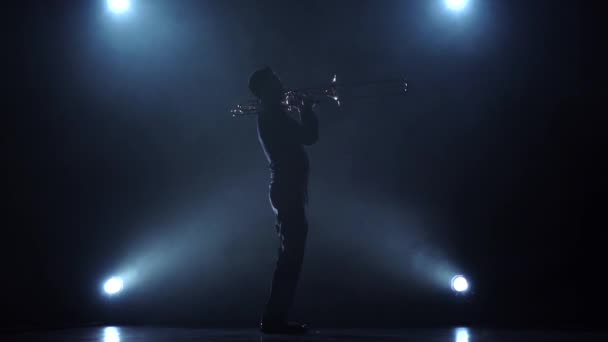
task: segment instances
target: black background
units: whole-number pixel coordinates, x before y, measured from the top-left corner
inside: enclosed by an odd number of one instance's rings
[[[8,104],[4,116],[6,214],[3,221],[3,311],[10,313],[2,326],[63,325],[102,321],[254,326],[268,290],[275,249],[272,214],[267,202],[267,166],[257,140],[254,120],[230,118],[227,108],[248,97],[247,76],[258,67],[270,64],[288,86],[322,86],[335,72],[345,82],[406,76],[409,84],[408,96],[351,102],[345,97],[342,109],[328,103],[320,105],[321,140],[309,150],[312,166],[309,246],[294,314],[318,326],[414,326],[449,323],[570,326],[601,325],[599,311],[605,302],[603,230],[605,226],[603,112],[585,99],[601,70],[591,66],[597,56],[592,47],[601,44],[586,30],[595,24],[585,8],[573,1],[474,1],[461,13],[451,13],[438,1],[138,1],[125,16],[109,14],[104,1],[27,1],[6,9]],[[101,282],[126,264],[139,266],[141,281],[116,298],[107,298],[100,291]],[[469,275],[475,293],[456,298],[444,283],[429,275],[442,267]]]

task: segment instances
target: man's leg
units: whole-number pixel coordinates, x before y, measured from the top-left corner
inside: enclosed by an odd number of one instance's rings
[[[277,229],[279,237],[279,245],[278,258],[273,276],[271,292],[264,314],[263,322],[286,322],[289,310],[295,296],[295,292],[301,269],[303,260],[308,227],[303,204],[299,203],[295,205],[282,206],[273,204],[277,212]]]

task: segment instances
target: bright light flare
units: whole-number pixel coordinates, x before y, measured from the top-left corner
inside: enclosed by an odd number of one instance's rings
[[[453,291],[460,292],[466,292],[469,288],[469,284],[466,278],[462,275],[457,275],[452,278],[451,283],[451,287]]]
[[[105,327],[103,331],[103,342],[120,342],[120,333],[118,328],[116,327]]]
[[[453,11],[460,11],[464,9],[467,5],[468,4],[468,0],[445,0],[445,5],[446,3],[447,8]]]
[[[107,0],[107,5],[110,11],[114,13],[119,14],[127,12],[130,8],[131,4],[129,0]]]
[[[119,277],[112,277],[105,282],[103,287],[105,292],[110,295],[116,294],[116,293],[120,292],[123,288],[123,280]]]
[[[469,342],[469,338],[470,338],[469,332],[467,328],[457,328],[455,332],[455,342]]]

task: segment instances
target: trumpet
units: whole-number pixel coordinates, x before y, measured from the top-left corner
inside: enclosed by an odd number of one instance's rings
[[[303,97],[311,97],[316,104],[324,100],[328,100],[340,107],[341,105],[341,97],[343,90],[347,89],[355,93],[364,91],[368,94],[362,95],[347,96],[349,100],[354,99],[376,98],[387,96],[401,96],[406,94],[408,89],[408,84],[405,79],[391,79],[349,83],[337,83],[337,75],[334,75],[329,86],[323,87],[302,88],[288,89],[284,91],[284,98],[281,103],[284,109],[287,113],[296,113],[300,111]],[[256,99],[252,99],[239,103],[229,110],[233,117],[244,117],[257,115],[260,111],[261,105],[260,101]],[[372,90],[372,94],[368,93]]]

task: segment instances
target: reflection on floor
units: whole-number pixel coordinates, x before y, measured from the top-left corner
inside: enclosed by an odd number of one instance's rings
[[[608,341],[608,332],[564,332],[556,331],[476,330],[465,328],[443,329],[379,330],[334,330],[328,329],[314,330],[306,336],[272,336],[264,335],[255,330],[230,330],[127,326],[123,327],[93,327],[46,331],[27,332],[8,334],[0,337],[1,341],[83,341],[116,342],[147,341],[151,342],[162,341],[177,341],[232,342],[250,341],[263,342],[296,341],[310,342],[333,341],[337,342],[346,341],[358,342],[362,341],[447,342],[482,342],[517,341],[521,342],[536,341],[574,341],[578,342],[589,341]]]

